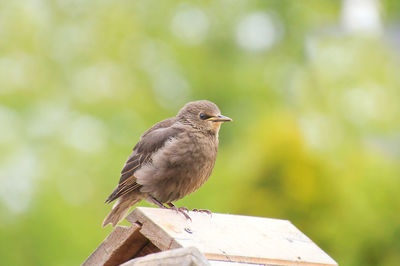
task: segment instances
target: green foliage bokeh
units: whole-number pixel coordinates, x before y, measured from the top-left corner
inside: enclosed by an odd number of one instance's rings
[[[342,33],[340,23],[341,1],[228,1],[78,1],[24,1],[1,1],[0,11],[0,265],[79,265],[110,232],[111,228],[101,229],[101,222],[112,206],[102,204],[118,181],[120,169],[140,135],[154,123],[174,115],[188,100],[207,99],[217,103],[224,114],[233,118],[233,123],[223,125],[220,135],[220,150],[212,177],[200,190],[180,201],[178,205],[220,212],[288,219],[342,265],[400,265],[400,198],[397,193],[400,186],[400,71],[399,48],[391,42],[390,31],[370,35]],[[249,14],[272,27],[271,40],[262,39],[264,47],[246,47],[238,32]],[[395,1],[381,1],[381,15],[385,28],[399,20],[400,5]]]

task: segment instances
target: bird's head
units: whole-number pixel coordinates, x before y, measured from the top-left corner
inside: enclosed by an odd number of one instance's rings
[[[187,103],[179,112],[177,116],[179,119],[185,123],[188,123],[199,130],[211,132],[217,134],[220,128],[220,125],[224,122],[229,122],[233,120],[228,117],[222,115],[217,105],[209,101],[205,100],[196,101]]]

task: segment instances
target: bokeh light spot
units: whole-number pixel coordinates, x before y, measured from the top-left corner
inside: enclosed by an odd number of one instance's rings
[[[236,40],[239,46],[244,49],[250,51],[262,51],[268,49],[274,45],[279,39],[282,32],[281,31],[282,28],[279,23],[278,20],[269,13],[263,12],[255,12],[247,15],[240,20],[236,30]]]
[[[179,6],[172,20],[171,25],[171,29],[174,35],[180,39],[187,44],[194,45],[202,43],[206,38],[208,32],[209,26],[209,21],[206,14],[199,8],[185,5],[183,6]]]

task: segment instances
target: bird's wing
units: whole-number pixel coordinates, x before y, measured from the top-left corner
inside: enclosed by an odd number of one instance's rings
[[[162,128],[167,128],[172,126],[177,120],[177,118],[175,117],[171,117],[173,118],[166,119],[157,123],[154,125],[149,129],[142,134],[141,138],[145,137],[148,134],[154,131],[155,130]]]
[[[176,121],[176,117],[170,118],[157,123],[151,127],[151,128],[144,132],[139,141],[135,146],[132,153],[129,157],[121,171],[121,177],[119,183],[120,184],[124,182],[144,163],[146,163],[151,159],[151,155],[164,145],[165,141],[174,136],[174,134],[178,133],[177,130],[171,127]]]
[[[111,202],[119,197],[128,193],[141,187],[141,185],[136,183],[136,178],[133,174],[144,164],[151,162],[153,154],[165,145],[166,141],[178,135],[182,130],[178,128],[170,127],[175,120],[173,119],[168,119],[154,125],[153,127],[144,133],[139,141],[134,148],[132,153],[126,162],[121,172],[121,175],[118,187],[113,192],[105,202]]]

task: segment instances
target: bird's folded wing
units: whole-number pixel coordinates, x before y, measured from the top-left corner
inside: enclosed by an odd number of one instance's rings
[[[154,153],[164,146],[167,141],[176,137],[182,130],[178,128],[172,127],[158,127],[151,131],[147,131],[141,138],[134,148],[132,153],[129,157],[124,166],[121,172],[121,177],[118,186],[108,198],[105,202],[111,202],[119,197],[128,193],[141,187],[141,185],[136,183],[136,179],[134,173],[142,166],[148,163],[152,163],[152,157]],[[153,128],[158,125],[156,124]]]

